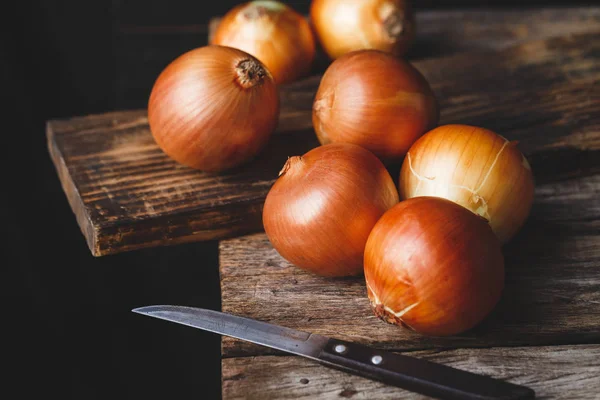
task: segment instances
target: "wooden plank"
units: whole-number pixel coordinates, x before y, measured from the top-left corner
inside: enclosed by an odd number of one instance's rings
[[[139,26],[157,26],[168,25],[172,26],[191,25],[205,23],[213,15],[218,15],[226,12],[233,7],[240,4],[240,0],[222,0],[217,3],[199,2],[192,2],[180,0],[173,1],[171,6],[166,7],[161,0],[113,0],[112,5],[112,11],[116,19],[124,23]],[[577,5],[585,6],[590,3],[580,0],[486,0],[483,4],[488,7],[493,7],[499,11],[517,6],[522,8],[560,6],[571,7]],[[425,11],[431,9],[441,9],[473,7],[482,8],[482,0],[454,0],[451,4],[444,0],[419,0],[413,1],[416,11]],[[295,8],[298,12],[305,13],[309,11],[310,0],[282,0]]]
[[[600,345],[579,345],[574,346],[525,347],[507,348],[465,349],[413,352],[409,355],[452,366],[458,368],[528,386],[535,390],[537,398],[578,399],[597,399],[600,391]],[[427,397],[322,366],[317,363],[299,357],[283,356],[262,356],[224,359],[222,363],[223,399],[338,399],[342,398],[361,399],[423,399]]]
[[[420,10],[415,13],[415,19],[418,32],[415,43],[407,56],[411,61],[479,50],[501,50],[524,42],[562,36],[568,34],[579,34],[597,31],[600,23],[600,7],[554,7],[530,9],[469,9],[447,10]],[[123,32],[170,33],[171,35],[192,30],[190,26],[172,26],[168,29],[160,27],[137,29],[131,26],[124,26],[120,28]],[[209,41],[221,20],[220,16],[210,20],[208,28]]]
[[[253,163],[226,173],[216,174],[203,173],[178,165],[163,154],[151,138],[144,110],[78,118],[49,122],[47,134],[49,147],[70,202],[93,254],[97,256],[153,246],[227,237],[262,230],[260,214],[263,200],[287,156],[303,153],[318,144],[312,129],[311,114],[312,102],[320,77],[315,76],[281,88],[282,108],[280,125],[268,148]],[[538,182],[554,181],[568,177],[588,175],[600,170],[600,103],[597,99],[597,83],[600,78],[599,62],[600,30],[595,33],[569,36],[527,43],[501,51],[471,53],[416,62],[415,66],[427,77],[441,102],[441,124],[457,122],[483,126],[496,131],[513,140],[519,140],[523,150],[530,158]]]
[[[524,8],[512,9],[505,7],[452,10],[429,10],[419,1],[417,5],[416,20],[419,30],[415,45],[407,57],[412,61],[476,50],[500,50],[526,41],[539,40],[562,35],[597,31],[600,23],[600,8],[579,6],[564,7]],[[205,44],[219,22],[219,18],[199,23],[197,17],[198,13],[186,14],[172,20],[161,15],[160,21],[151,23],[147,17],[140,20],[139,7],[128,3],[126,8],[137,12],[131,17],[119,12],[122,17],[115,25],[117,64],[117,100],[120,108],[145,107],[154,80],[167,63],[185,51]],[[320,55],[320,61],[315,64],[315,74],[328,64]],[[195,5],[187,5],[172,12],[179,12]],[[452,7],[457,8],[458,4],[453,3]],[[187,19],[192,15],[192,23]],[[500,5],[508,4],[503,0]]]
[[[478,347],[543,344],[600,343],[600,194],[600,174],[590,177],[538,186],[532,213],[524,228],[504,249],[506,269],[506,283],[501,302],[483,323],[471,331],[451,337],[428,337],[383,322],[375,317],[369,306],[364,278],[327,279],[302,271],[284,260],[271,246],[266,235],[261,233],[220,242],[220,266],[222,311],[271,322],[293,328],[394,350],[460,347]],[[272,350],[225,337],[221,340],[223,357],[275,354]]]

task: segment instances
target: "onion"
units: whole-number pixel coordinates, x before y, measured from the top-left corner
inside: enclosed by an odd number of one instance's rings
[[[370,231],[382,214],[398,202],[398,194],[392,178],[379,159],[368,151],[358,146],[349,144],[332,144],[312,149],[304,155],[289,158],[266,198],[263,211],[263,225],[269,240],[282,257],[298,267],[322,276],[348,276],[362,273],[364,248]]]
[[[179,163],[205,171],[218,171],[234,167],[248,161],[262,150],[277,125],[279,113],[279,100],[276,86],[269,72],[260,61],[248,54],[236,49],[218,46],[207,46],[186,52],[168,65],[158,77],[152,89],[148,107],[149,125],[155,141],[164,152]]]
[[[315,41],[309,24],[303,16],[284,4],[276,1],[253,1],[239,5],[228,12],[219,25],[212,39],[211,43],[240,49],[254,56],[263,62],[270,71],[278,84],[289,83],[309,73],[315,57]]]
[[[375,49],[391,53],[397,56],[403,56],[413,43],[415,36],[415,21],[409,2],[404,0],[312,0],[310,12],[311,20],[319,41],[327,54],[333,59],[352,51],[367,49]]]
[[[517,142],[511,142],[490,130],[466,125],[445,125],[428,132],[412,146],[402,166],[399,183],[400,198],[407,199],[418,196],[432,196],[441,197],[454,201],[488,220],[490,225],[502,243],[508,242],[521,228],[529,214],[534,196],[534,182],[531,169],[527,160],[517,147]]]
[[[435,96],[425,78],[409,63],[382,52],[374,50],[364,50],[347,54],[333,62],[326,71],[319,86],[313,105],[313,124],[319,141],[323,144],[334,142],[345,142],[357,144],[373,152],[387,163],[401,160],[415,140],[437,124],[439,114]]]
[[[375,314],[386,322],[402,325],[423,334],[437,336],[458,334],[475,326],[488,315],[500,299],[504,284],[504,263],[500,243],[485,220],[449,200],[432,197],[420,197],[401,202],[384,214],[374,227],[366,243],[364,265],[368,296]]]

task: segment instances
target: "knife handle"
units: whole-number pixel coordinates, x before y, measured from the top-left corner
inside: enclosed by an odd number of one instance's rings
[[[482,375],[472,373],[421,359],[380,350],[359,344],[330,339],[319,355],[319,360],[326,365],[365,377],[376,380],[415,392],[443,399],[532,399],[536,397],[532,389]]]

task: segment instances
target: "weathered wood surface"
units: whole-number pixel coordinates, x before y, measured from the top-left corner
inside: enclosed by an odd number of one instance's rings
[[[363,277],[338,279],[322,278],[301,270],[284,260],[271,246],[266,236],[261,233],[220,242],[220,265],[222,310],[288,327],[396,351],[405,351],[442,363],[530,386],[536,390],[539,398],[596,398],[600,387],[600,246],[600,174],[538,185],[532,213],[524,228],[504,249],[506,268],[506,283],[502,298],[495,310],[477,327],[466,333],[450,337],[428,337],[379,321],[370,309]],[[423,398],[382,384],[335,371],[296,357],[290,357],[279,352],[227,337],[222,337],[223,398],[356,398]]]
[[[408,56],[412,61],[476,50],[500,50],[525,41],[538,40],[570,33],[583,33],[597,30],[600,18],[600,8],[576,6],[552,8],[527,8],[521,3],[518,8],[510,8],[506,0],[496,0],[495,4],[501,6],[490,9],[481,8],[452,11],[448,10],[428,10],[424,1],[420,0],[414,4],[418,9],[416,15],[419,33],[415,44]],[[149,24],[149,16],[141,17],[140,8],[149,9],[129,0],[121,3],[120,18],[115,27],[115,36],[119,44],[117,49],[120,61],[117,67],[117,96],[122,107],[140,107],[136,99],[148,97],[153,82],[165,63],[187,50],[205,44],[220,19],[214,19],[208,24],[198,19],[199,13],[193,9],[200,7],[192,2],[185,3],[185,7],[174,7],[164,12],[181,14],[177,16],[166,16],[161,12],[159,20]],[[315,71],[322,70],[325,63],[322,59],[315,66]],[[453,1],[450,6],[457,10],[461,4]],[[473,1],[480,7],[482,1]],[[489,7],[494,2],[486,1]],[[182,14],[187,9],[189,14]]]
[[[597,399],[600,392],[600,345],[578,345],[574,346],[523,347],[509,348],[462,349],[435,351],[431,350],[411,352],[409,355],[452,366],[461,369],[528,386],[535,390],[537,398],[570,399]],[[258,357],[229,358],[223,360],[223,399],[333,399],[348,398],[355,399],[423,399],[427,397],[377,382],[347,374],[298,357],[282,356],[262,356]]]
[[[507,278],[502,300],[489,317],[473,330],[457,336],[442,338],[426,337],[382,322],[375,317],[369,307],[363,278],[326,279],[305,272],[284,261],[271,246],[263,233],[222,241],[220,245],[222,310],[290,327],[397,351],[410,351],[415,356],[532,387],[540,398],[597,398],[600,385],[600,183],[599,165],[600,126],[595,108],[599,102],[597,47],[574,45],[581,37],[564,38],[526,43],[500,52],[468,56],[470,62],[486,68],[469,68],[466,55],[459,55],[416,63],[430,81],[442,103],[442,123],[465,122],[489,127],[518,140],[532,162],[537,182],[535,204],[527,224],[517,237],[504,248]],[[422,396],[324,367],[315,363],[223,336],[222,345],[223,399],[246,398],[333,398],[423,398]],[[588,69],[585,62],[567,60],[580,51],[590,55],[592,73],[581,72]],[[547,65],[547,57],[558,57],[559,70],[541,72],[540,65]],[[585,99],[564,115],[576,92],[586,91]],[[502,24],[486,26],[508,32],[506,21]],[[444,76],[462,76],[454,82],[445,81]],[[515,61],[525,55],[531,62]]]
[[[490,10],[473,9],[434,11],[420,11],[415,14],[418,36],[407,57],[413,60],[455,54],[460,52],[480,50],[500,50],[524,42],[568,34],[584,33],[598,30],[600,19],[600,9],[596,7],[581,7],[569,8],[561,7],[559,8],[497,9]],[[222,18],[213,18],[209,23],[208,36],[210,40]],[[125,32],[132,32],[132,27],[123,27]],[[171,28],[171,34],[176,33],[178,28]]]
[[[252,163],[227,173],[208,174],[186,168],[169,159],[155,144],[149,131],[145,110],[121,112],[48,122],[48,146],[65,191],[92,253],[97,256],[148,247],[227,237],[261,230],[261,209],[264,198],[286,158],[291,155],[301,154],[318,144],[312,130],[311,115],[312,101],[321,76],[317,75],[281,88],[282,106],[280,125],[268,148]],[[599,26],[597,32],[559,37],[517,45],[501,51],[481,51],[418,61],[414,64],[429,80],[440,101],[442,124],[456,122],[479,125],[495,130],[512,140],[520,140],[523,151],[530,157],[538,181],[542,182],[593,173],[600,168],[600,103],[598,99],[600,26],[597,22],[598,8],[590,8],[591,17],[583,25]],[[562,33],[563,23],[556,22],[557,33]]]
[[[451,337],[428,337],[384,323],[375,317],[369,306],[363,277],[338,279],[324,278],[303,271],[284,260],[271,246],[266,236],[262,233],[220,241],[220,263],[222,311],[271,322],[292,328],[393,350],[441,348],[588,343],[600,343],[600,174],[589,177],[538,186],[532,213],[524,228],[504,249],[506,272],[506,284],[500,303],[485,321],[470,332]],[[231,357],[276,353],[266,348],[225,337],[221,340],[223,357]]]

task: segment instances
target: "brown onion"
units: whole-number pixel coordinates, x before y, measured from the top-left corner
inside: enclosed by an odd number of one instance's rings
[[[409,2],[405,0],[312,0],[310,12],[311,20],[319,41],[327,54],[333,59],[337,58],[348,52],[365,49],[375,49],[391,53],[397,56],[403,56],[413,43],[415,36],[415,21]]]
[[[153,86],[148,105],[148,118],[151,131],[156,142],[164,152],[179,163],[205,171],[219,171],[242,164],[257,155],[266,144],[278,121],[279,111],[279,100],[276,86],[268,70],[255,57],[236,49],[218,46],[207,46],[192,50],[178,57],[163,70]]]
[[[311,69],[315,55],[315,41],[309,24],[305,18],[290,7],[278,1],[263,1],[250,2],[239,5],[228,12],[220,23],[212,39],[211,43],[240,49],[254,56],[264,63],[271,72],[277,84],[288,83],[306,75]]]
[[[365,50],[347,54],[333,62],[326,71],[322,79],[313,104],[313,124],[319,141],[324,144],[334,142],[346,142],[359,145],[373,152],[386,163],[400,160],[417,138],[436,125],[439,117],[436,98],[425,78],[409,63],[382,52],[373,50]]]
[[[504,263],[500,243],[485,220],[449,200],[432,197],[419,197],[402,202],[386,212],[373,228],[365,248],[365,273],[368,295],[375,314],[386,322],[405,326],[423,334],[438,336],[458,334],[475,326],[488,315],[500,299],[504,284]]]
[[[489,130],[478,127],[463,125],[445,125],[428,132],[412,146],[403,164],[400,176],[399,187],[401,198],[406,199],[418,196],[432,196],[441,197],[454,201],[488,220],[490,225],[502,243],[506,243],[519,231],[529,214],[534,196],[534,182],[531,169],[527,160],[517,147],[517,142],[512,142]]]
[[[392,178],[379,159],[367,150],[351,144],[332,144],[318,147],[303,155],[289,158],[266,198],[263,211],[263,222],[266,233],[273,246],[285,259],[301,268],[322,276],[344,276],[362,274],[364,247],[371,229],[383,213],[398,202],[398,194]]]

